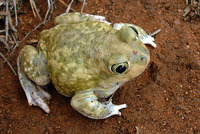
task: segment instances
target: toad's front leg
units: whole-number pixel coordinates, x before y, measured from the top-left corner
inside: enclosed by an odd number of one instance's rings
[[[114,115],[118,115],[121,116],[121,112],[118,110],[125,108],[126,108],[126,104],[116,105],[115,105],[110,101],[108,104],[104,102],[101,102],[97,99],[101,99],[96,96],[98,95],[95,95],[94,91],[77,91],[73,97],[72,96],[71,104],[73,108],[79,112],[87,117],[94,119],[104,119]]]
[[[50,81],[48,69],[46,64],[46,60],[43,53],[39,51],[35,48],[32,46],[26,45],[21,51],[17,60],[18,68],[18,73],[20,82],[25,93],[28,101],[29,106],[33,105],[41,107],[45,112],[49,113],[51,111],[50,110],[47,103],[51,98],[50,94],[48,93],[39,86],[44,86],[48,84]]]

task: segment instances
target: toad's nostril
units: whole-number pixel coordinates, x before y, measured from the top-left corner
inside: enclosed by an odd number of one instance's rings
[[[136,56],[138,52],[137,51],[133,51],[134,56]]]

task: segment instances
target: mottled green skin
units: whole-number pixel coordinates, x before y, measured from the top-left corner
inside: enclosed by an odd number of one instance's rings
[[[136,38],[136,33],[129,27],[124,27],[120,30],[113,29],[112,27],[105,23],[93,20],[80,21],[75,19],[70,25],[65,21],[59,21],[57,17],[58,25],[48,30],[44,30],[41,34],[41,37],[38,46],[38,53],[42,53],[46,59],[47,65],[45,64],[41,67],[44,68],[47,66],[46,74],[41,78],[45,77],[46,79],[44,85],[49,82],[48,78],[51,79],[56,89],[62,94],[69,97],[73,96],[75,93],[78,98],[84,99],[84,96],[90,98],[95,98],[93,91],[98,91],[99,93],[97,97],[101,98],[107,97],[116,91],[121,84],[141,74],[148,64],[150,59],[148,50],[142,42]],[[22,67],[27,75],[31,77],[39,77],[39,75],[43,73],[37,73],[38,75],[31,74],[35,72],[40,72],[40,70],[36,70],[33,64],[25,65],[22,63],[30,63],[26,53],[29,53],[33,57],[31,53],[37,53],[30,50],[27,51],[25,47],[20,54],[22,65]],[[127,62],[129,66],[126,72],[121,74],[118,74],[110,70],[112,65]],[[91,110],[92,106],[83,104],[83,107],[89,106],[91,108],[86,108],[83,110],[79,110],[81,106],[75,109],[84,114],[86,109]],[[102,111],[94,113],[98,115],[93,115],[87,114],[90,116],[99,118]],[[33,68],[31,73],[26,68]],[[37,78],[30,78],[34,81]],[[42,82],[35,82],[41,85]],[[107,110],[104,114],[109,113]],[[86,92],[76,92],[78,91],[84,91]],[[26,54],[26,59],[23,55]],[[49,72],[50,77],[47,76]],[[58,18],[62,20],[62,17]]]
[[[130,65],[133,69],[136,63],[140,68],[140,63],[138,64],[135,60],[133,56],[133,51],[140,51],[144,52],[146,48],[139,40],[136,41],[131,44],[130,45],[120,39],[118,31],[114,29],[110,26],[104,23],[95,21],[86,21],[81,23],[66,25],[68,24],[61,24],[49,30],[44,30],[41,34],[40,46],[43,51],[46,55],[46,58],[48,62],[48,67],[52,81],[58,91],[62,94],[66,96],[72,96],[74,93],[74,91],[83,90],[94,87],[98,85],[103,86],[107,86],[115,82],[123,82],[128,80],[133,77],[139,75],[137,74],[141,72],[132,72],[130,69],[129,73],[119,76],[111,72],[109,68],[110,66],[109,61],[113,55],[122,54],[126,56],[128,63],[132,58],[133,60]],[[120,58],[113,63],[121,63]],[[143,64],[146,66],[147,63]]]

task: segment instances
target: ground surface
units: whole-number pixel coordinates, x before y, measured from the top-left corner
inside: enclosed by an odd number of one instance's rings
[[[185,0],[172,1],[168,0],[88,0],[84,13],[97,14],[105,16],[109,22],[125,22],[137,24],[148,32],[152,32],[160,27],[162,30],[160,34],[156,35],[155,40],[158,46],[157,48],[148,47],[151,53],[151,61],[144,73],[135,79],[127,83],[117,91],[114,97],[114,104],[126,103],[128,107],[122,110],[122,117],[114,116],[104,120],[94,120],[86,118],[74,110],[70,105],[70,98],[66,98],[55,91],[53,85],[49,86],[50,93],[53,97],[50,105],[51,113],[47,114],[39,108],[33,106],[29,107],[24,93],[16,76],[11,71],[5,63],[0,73],[0,133],[132,133],[140,132],[142,134],[153,134],[157,133],[164,134],[200,134],[200,41],[200,19],[197,18],[191,21],[182,21],[183,9],[186,7]],[[18,28],[20,40],[41,21],[37,18],[34,18],[28,1],[24,1],[24,14],[19,15],[19,24]],[[28,40],[35,39],[39,39],[39,33],[44,29],[49,28],[54,26],[53,21],[54,18],[65,11],[66,7],[56,0],[56,8],[52,16],[52,20],[39,28],[28,37],[13,54],[9,60],[17,71],[16,58],[19,52],[26,44]],[[37,0],[37,4],[41,14],[44,17],[46,10],[46,1],[41,1]],[[75,10],[80,11],[81,3],[73,6]],[[2,52],[5,50],[1,46]]]

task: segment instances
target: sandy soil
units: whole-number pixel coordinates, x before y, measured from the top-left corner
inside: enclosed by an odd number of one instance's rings
[[[142,27],[147,33],[152,32],[159,28],[163,29],[160,34],[156,35],[155,40],[158,46],[157,48],[148,47],[151,53],[151,61],[144,73],[135,79],[127,83],[117,91],[114,97],[114,104],[126,103],[128,107],[122,110],[122,117],[114,116],[104,120],[94,120],[86,118],[74,110],[70,105],[70,99],[59,94],[51,84],[49,87],[49,92],[53,97],[50,104],[51,113],[47,114],[38,107],[29,107],[24,93],[17,77],[11,71],[7,64],[3,64],[0,74],[0,133],[54,133],[130,133],[130,134],[138,132],[142,134],[200,134],[200,18],[196,18],[190,21],[183,21],[182,16],[185,6],[185,0],[172,1],[168,0],[89,0],[84,10],[85,13],[96,14],[106,16],[107,20],[113,23],[120,22],[134,23]],[[15,70],[17,70],[16,59],[19,52],[27,43],[31,39],[39,40],[39,33],[43,30],[54,26],[53,20],[58,15],[64,12],[66,7],[56,0],[56,7],[51,20],[44,25],[40,27],[27,38],[9,59]],[[19,14],[19,24],[18,28],[20,40],[41,21],[37,18],[34,18],[30,7],[29,1],[24,1],[24,14]],[[47,5],[46,1],[41,1],[37,0],[37,4],[43,18],[44,17]],[[75,10],[80,11],[82,3],[72,6]],[[1,46],[1,52],[5,52]]]

